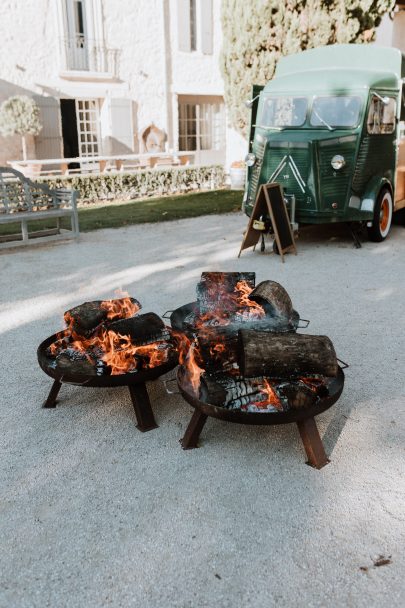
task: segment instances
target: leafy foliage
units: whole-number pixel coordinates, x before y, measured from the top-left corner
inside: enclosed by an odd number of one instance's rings
[[[2,103],[0,107],[0,133],[4,136],[15,135],[17,134],[23,136],[30,134],[33,135],[38,135],[42,128],[39,116],[39,108],[33,99],[27,96],[21,95],[17,95],[9,98]]]
[[[223,166],[204,166],[141,171],[133,173],[92,174],[79,176],[57,177],[42,179],[52,188],[63,188],[74,189],[80,192],[79,198],[83,201],[94,201],[110,199],[128,200],[143,197],[164,195],[203,189],[215,189],[223,186],[225,177]]]
[[[251,2],[242,2],[238,0],[222,0],[223,46],[221,56],[221,67],[225,83],[225,99],[232,126],[244,134],[249,113],[242,102],[249,98],[253,84],[265,84],[272,78],[279,56],[296,53],[302,50],[335,43],[359,43],[373,41],[375,34],[375,29],[379,24],[383,15],[393,9],[395,2],[391,0],[287,0],[283,2],[276,0],[255,0]]]

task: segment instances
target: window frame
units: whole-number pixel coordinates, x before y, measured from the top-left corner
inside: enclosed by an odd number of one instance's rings
[[[345,98],[354,98],[359,100],[360,104],[358,113],[357,120],[353,125],[347,126],[330,124],[333,130],[348,129],[353,130],[358,128],[362,121],[363,116],[365,99],[361,95],[355,94],[340,94],[328,95],[322,94],[324,95],[313,95],[312,98],[308,115],[308,126],[312,129],[320,129],[324,130],[329,128],[325,125],[314,125],[311,121],[313,111],[316,100],[321,99],[331,99],[340,97]]]
[[[366,120],[367,135],[391,135],[396,132],[397,118],[397,105],[398,97],[395,97],[391,94],[385,95],[394,102],[394,106],[393,123],[389,123],[379,122],[379,132],[370,129],[369,117],[372,107],[373,101],[373,97],[379,105],[381,113],[381,108],[383,109],[382,118],[384,117],[384,105],[379,97],[374,93],[370,91]],[[392,129],[389,131],[381,132],[381,124],[392,124]]]

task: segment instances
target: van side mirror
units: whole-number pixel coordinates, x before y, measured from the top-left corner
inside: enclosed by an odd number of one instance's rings
[[[245,107],[250,108],[252,108],[254,101],[259,98],[260,94],[259,94],[252,99],[248,100],[247,99],[244,103]]]

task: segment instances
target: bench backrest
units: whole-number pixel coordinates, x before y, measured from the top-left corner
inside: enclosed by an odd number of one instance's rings
[[[15,213],[31,211],[36,211],[71,206],[75,206],[76,192],[67,190],[52,190],[46,184],[36,183],[27,178],[20,172],[14,169],[6,167],[0,167],[0,213]]]

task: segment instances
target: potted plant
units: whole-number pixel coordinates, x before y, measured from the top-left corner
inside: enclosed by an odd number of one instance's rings
[[[246,166],[244,161],[233,161],[230,167],[230,180],[232,189],[244,189],[245,185],[246,173]]]

